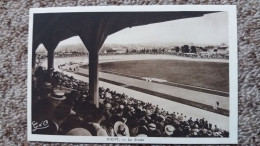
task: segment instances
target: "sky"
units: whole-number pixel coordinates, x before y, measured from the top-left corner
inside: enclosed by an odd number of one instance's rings
[[[126,44],[141,43],[158,42],[167,43],[171,42],[182,43],[205,44],[210,45],[219,45],[222,43],[228,43],[228,16],[227,12],[218,12],[220,13],[209,14],[202,16],[204,17],[199,17],[184,19],[170,21],[166,22],[151,24],[148,25],[129,28],[124,29],[116,33],[109,36],[108,37],[105,42],[109,44],[116,43]]]
[[[146,44],[161,43],[182,44],[207,45],[220,45],[223,43],[228,44],[228,12],[216,12],[218,13],[207,14],[201,17],[188,18],[170,21],[139,26],[130,28],[126,28],[122,30],[108,36],[104,44]],[[79,37],[75,36],[60,42],[59,45],[77,44],[82,43]]]

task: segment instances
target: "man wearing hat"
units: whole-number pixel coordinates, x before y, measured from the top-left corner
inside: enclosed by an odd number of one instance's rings
[[[117,121],[114,125],[114,127],[115,135],[119,137],[124,136],[125,136],[129,137],[130,135],[128,126],[124,123],[120,121]]]
[[[156,130],[156,125],[154,123],[150,123],[149,125],[148,123],[148,137],[160,137],[161,136],[161,132],[157,129]]]
[[[112,107],[113,106],[109,103],[106,103],[104,106],[104,112],[108,114],[107,115],[109,116],[109,119],[112,115],[110,111],[110,110]]]
[[[173,134],[175,130],[175,128],[171,125],[166,125],[164,129],[165,129],[164,134],[163,132],[163,137],[171,137]]]
[[[54,69],[55,68],[51,68],[47,70],[44,76],[44,81],[52,82],[53,75]]]
[[[71,113],[71,111],[72,107],[67,105],[58,105],[53,112],[52,117],[49,118],[44,120],[45,122],[44,121],[45,126],[40,128],[41,124],[37,125],[37,122],[33,122],[32,127],[33,125],[32,132],[34,134],[51,134],[55,135],[58,134],[60,125],[64,122]]]
[[[48,95],[48,99],[51,103],[53,106],[57,107],[61,102],[62,101],[66,99],[65,92],[61,90],[53,90],[53,92]]]
[[[66,99],[65,94],[66,93],[60,90],[55,90],[51,93],[47,95],[49,96],[46,98],[42,99],[36,103],[32,106],[32,119],[39,122],[45,120],[49,119],[51,118],[53,113],[55,109],[61,102],[62,101]]]

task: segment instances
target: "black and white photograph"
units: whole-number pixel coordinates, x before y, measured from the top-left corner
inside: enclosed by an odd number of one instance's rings
[[[85,143],[148,143],[165,144],[184,143],[188,144],[203,143],[209,144],[220,143],[237,143],[237,65],[236,6],[132,6],[97,7],[35,8],[30,10],[29,40],[28,47],[29,56],[28,69],[28,141],[68,142]]]

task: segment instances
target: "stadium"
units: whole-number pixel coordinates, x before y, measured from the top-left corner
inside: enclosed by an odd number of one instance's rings
[[[34,67],[32,77],[32,134],[63,135],[106,136],[175,137],[229,137],[229,72],[228,47],[222,44],[213,46],[191,45],[166,45],[162,47],[161,45],[151,47],[145,44],[133,46],[128,44],[122,45],[111,45],[104,43],[103,47],[95,52],[90,50],[91,44],[86,43],[82,39],[81,46],[84,45],[89,49],[83,48],[83,52],[79,51],[75,51],[77,46],[70,47],[72,51],[62,49],[57,46],[52,50],[47,48],[53,45],[45,44],[46,50],[45,54],[37,54],[33,55],[35,62],[33,62]],[[49,128],[36,128],[40,125],[48,125]],[[34,48],[39,49],[39,44]],[[68,44],[65,48],[69,48]]]

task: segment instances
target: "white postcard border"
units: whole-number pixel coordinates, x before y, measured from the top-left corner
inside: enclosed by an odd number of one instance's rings
[[[28,66],[27,75],[28,77],[27,84],[27,137],[28,141],[60,142],[93,143],[128,143],[134,144],[134,143],[157,144],[234,144],[238,142],[237,138],[238,132],[238,79],[237,40],[237,28],[236,5],[181,5],[177,6],[167,5],[165,6],[106,6],[84,7],[66,7],[44,8],[34,8],[30,9],[29,20],[29,27],[28,50]],[[230,94],[230,117],[229,123],[230,127],[229,134],[230,132],[229,138],[162,138],[164,137],[156,138],[146,137],[142,138],[138,137],[109,137],[79,136],[43,135],[31,134],[31,114],[31,92],[32,68],[31,70],[32,62],[32,43],[33,21],[33,15],[37,13],[80,12],[135,12],[137,11],[142,12],[163,11],[228,11],[229,25],[228,27],[229,31],[229,72]]]

